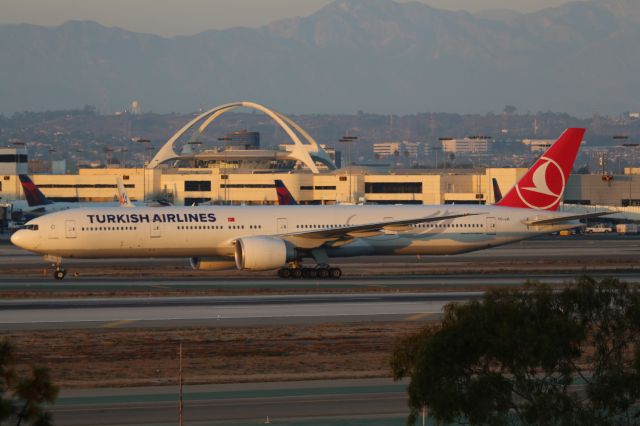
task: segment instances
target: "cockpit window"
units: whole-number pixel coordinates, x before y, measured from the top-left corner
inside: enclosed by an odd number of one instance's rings
[[[31,230],[36,231],[38,230],[38,225],[36,224],[27,224],[29,225],[25,225],[23,229]]]

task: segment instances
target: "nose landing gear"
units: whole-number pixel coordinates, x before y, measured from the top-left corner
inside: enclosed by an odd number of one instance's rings
[[[61,280],[65,278],[66,274],[66,270],[60,266],[57,266],[54,272],[54,278],[58,280]]]
[[[55,267],[54,271],[53,276],[56,280],[61,280],[65,278],[67,272],[62,266],[62,258],[58,256],[44,255],[44,260],[52,263],[52,267]]]

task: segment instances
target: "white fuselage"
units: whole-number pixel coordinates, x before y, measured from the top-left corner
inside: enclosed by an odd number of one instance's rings
[[[19,231],[11,238],[14,244],[40,254],[72,258],[132,258],[216,256],[233,257],[236,240],[243,237],[256,236],[272,236],[287,239],[292,234],[364,224],[466,213],[471,215],[458,218],[388,229],[376,233],[347,235],[339,240],[326,243],[324,248],[329,257],[337,257],[382,254],[457,254],[497,246],[564,229],[576,227],[577,223],[537,226],[526,225],[526,221],[565,216],[561,213],[508,207],[456,205],[438,206],[379,206],[373,205],[351,206],[211,206],[121,209],[117,207],[71,209],[42,216],[29,222],[27,228]]]

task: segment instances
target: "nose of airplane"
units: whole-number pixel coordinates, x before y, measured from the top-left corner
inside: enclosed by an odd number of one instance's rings
[[[12,243],[18,247],[28,250],[33,250],[37,247],[39,239],[37,233],[33,231],[22,229],[24,230],[19,230],[12,234],[10,239]]]

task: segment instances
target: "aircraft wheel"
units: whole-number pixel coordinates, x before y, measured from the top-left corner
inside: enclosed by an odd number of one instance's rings
[[[66,274],[66,270],[62,268],[58,269],[57,268],[54,272],[54,278],[57,280],[61,280],[65,278]]]
[[[329,277],[333,279],[338,279],[341,277],[342,273],[341,269],[336,267],[329,269]]]
[[[317,274],[318,278],[324,279],[328,277],[329,275],[329,269],[327,268],[318,268],[317,270]]]
[[[307,278],[311,278],[311,279],[319,277],[316,269],[314,268],[309,268],[309,272]]]
[[[288,268],[282,268],[278,270],[278,275],[280,278],[284,278],[286,279],[291,277],[291,270]]]
[[[303,270],[300,268],[295,268],[291,270],[291,278],[298,279],[302,278],[303,276]]]

